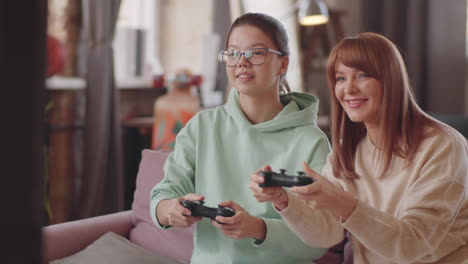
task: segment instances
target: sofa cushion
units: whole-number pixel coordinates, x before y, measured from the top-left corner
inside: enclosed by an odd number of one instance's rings
[[[153,264],[157,263],[162,264],[180,264],[180,262],[163,256],[159,256],[134,244],[123,237],[111,232],[108,232],[82,250],[75,254],[58,260],[52,261],[51,264],[86,264],[90,263],[111,264],[125,264],[130,263],[149,264]]]
[[[167,230],[163,230],[153,224],[150,214],[150,192],[155,185],[163,179],[164,175],[163,168],[165,161],[171,152],[165,151],[161,151],[143,150],[136,182],[136,189],[134,195],[134,200],[132,206],[132,220],[135,226],[130,232],[129,239],[136,244],[157,254],[174,258],[180,261],[188,263],[190,259],[193,249],[193,234],[194,226],[187,228],[172,228]]]

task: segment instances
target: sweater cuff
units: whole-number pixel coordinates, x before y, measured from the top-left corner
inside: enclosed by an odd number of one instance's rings
[[[171,227],[172,226],[167,226],[161,225],[158,219],[157,218],[156,209],[160,202],[163,200],[173,199],[175,197],[157,197],[159,198],[155,198],[150,201],[150,215],[153,222],[156,226],[163,229],[167,229]]]
[[[317,259],[324,255],[328,249],[324,248],[314,248],[304,242],[280,219],[275,219],[261,218],[264,220],[267,230],[265,240],[261,241],[253,239],[253,246],[259,248],[279,252],[284,255],[291,256],[298,259],[310,260]]]
[[[282,233],[281,228],[276,221],[271,221],[270,219],[264,218],[260,218],[264,221],[266,228],[266,233],[265,240],[261,240],[253,239],[253,244],[255,247],[259,247],[274,248],[273,243],[274,245],[273,241],[277,241],[278,238],[279,240]]]
[[[351,233],[355,233],[358,234],[364,232],[368,232],[370,226],[374,225],[377,219],[370,218],[369,216],[375,216],[375,209],[358,200],[355,208],[347,220],[343,221],[341,218],[341,223],[343,227]]]
[[[279,213],[292,230],[293,229],[304,242],[314,247],[322,248],[326,247],[330,247],[338,243],[343,240],[344,231],[340,223],[338,223],[338,218],[330,213],[325,212],[318,210],[312,209],[302,200],[292,193],[288,193],[288,207],[281,211]]]
[[[309,207],[305,206],[304,208],[304,202],[301,200],[295,195],[286,190],[287,191],[285,191],[288,197],[288,206],[284,209],[280,211],[274,206],[273,207],[283,218],[284,219],[294,219],[295,221],[300,220],[298,219],[303,220],[303,214],[302,210]]]

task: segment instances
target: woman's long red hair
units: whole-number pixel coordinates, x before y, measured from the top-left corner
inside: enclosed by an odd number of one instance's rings
[[[331,98],[332,116],[332,139],[333,149],[332,160],[333,172],[336,177],[343,175],[350,178],[358,178],[354,166],[355,155],[358,144],[367,134],[364,123],[352,122],[336,98],[335,93],[335,68],[338,61],[347,66],[361,70],[380,81],[383,90],[381,106],[379,113],[379,129],[378,133],[380,153],[376,156],[380,175],[384,175],[388,170],[395,155],[405,158],[407,165],[412,161],[424,137],[424,127],[430,125],[434,127],[441,127],[438,122],[423,112],[416,103],[413,97],[405,65],[398,48],[388,39],[378,34],[365,32],[350,38],[343,39],[332,51],[328,59],[327,76]]]

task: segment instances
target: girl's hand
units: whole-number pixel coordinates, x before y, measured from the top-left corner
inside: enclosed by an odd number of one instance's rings
[[[328,211],[345,220],[350,216],[357,204],[357,199],[349,193],[332,183],[314,171],[304,162],[303,165],[306,174],[313,178],[315,182],[309,185],[291,188],[291,192],[297,193],[299,198],[305,200],[311,208]]]
[[[189,227],[195,223],[195,222],[200,221],[203,217],[197,217],[191,216],[191,211],[180,204],[181,200],[201,201],[205,198],[197,194],[190,193],[182,197],[168,200],[164,200],[160,202],[157,208],[157,218],[161,225],[168,226],[184,227]]]
[[[251,180],[249,186],[252,191],[254,196],[258,202],[272,202],[275,207],[280,211],[284,209],[288,206],[288,197],[286,193],[283,188],[279,186],[265,187],[259,187],[259,184],[264,182],[264,177],[258,174],[262,170],[271,171],[271,168],[268,164],[261,169],[256,170],[251,176]]]
[[[264,240],[266,236],[266,226],[263,220],[259,218],[255,217],[251,215],[241,207],[237,204],[231,201],[226,201],[218,204],[222,206],[229,207],[235,211],[235,215],[231,217],[216,216],[216,221],[212,220],[210,221],[211,225],[219,229],[226,236],[234,239],[253,238],[260,240]]]

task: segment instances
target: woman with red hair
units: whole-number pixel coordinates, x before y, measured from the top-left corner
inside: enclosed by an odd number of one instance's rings
[[[307,243],[316,247],[340,241],[347,230],[351,239],[355,263],[465,263],[468,256],[468,148],[466,139],[454,129],[430,117],[420,109],[413,98],[405,65],[397,47],[383,36],[372,33],[362,33],[354,37],[344,39],[334,48],[328,60],[327,74],[332,104],[332,135],[333,149],[320,175],[304,164],[305,171],[316,181],[312,184],[300,187],[293,187],[290,192],[280,188],[258,188],[263,178],[255,172],[251,177],[251,188],[258,201],[271,201],[291,228]],[[336,221],[323,221],[325,215],[332,215]]]

